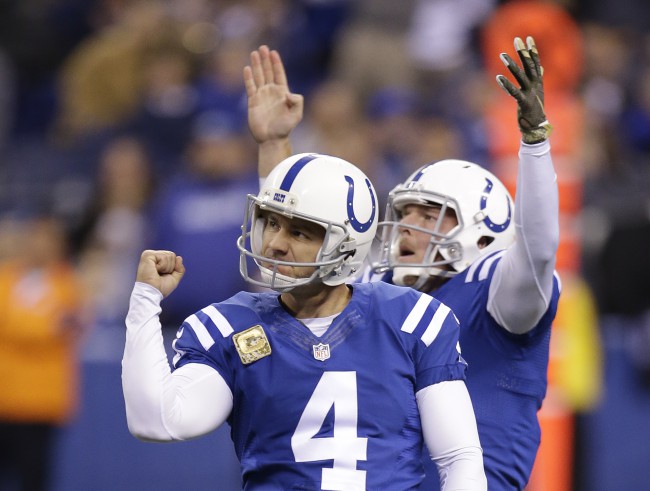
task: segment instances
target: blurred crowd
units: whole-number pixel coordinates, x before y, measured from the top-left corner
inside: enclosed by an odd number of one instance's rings
[[[0,320],[0,347],[22,353],[13,363],[27,365],[47,353],[66,364],[96,330],[122,328],[139,255],[144,248],[170,249],[182,255],[189,271],[177,294],[167,300],[164,322],[175,328],[187,314],[248,287],[241,281],[235,241],[240,231],[246,194],[257,192],[256,147],[247,127],[242,71],[251,51],[263,43],[281,52],[292,90],[306,96],[305,118],[292,137],[294,150],[326,152],[354,162],[370,175],[381,197],[423,163],[444,158],[461,158],[483,165],[508,181],[495,107],[504,106],[511,138],[517,143],[513,104],[500,98],[494,79],[502,50],[514,55],[512,37],[533,34],[548,74],[547,95],[569,94],[547,110],[555,125],[554,154],[571,161],[563,177],[575,184],[560,198],[567,202],[565,231],[576,239],[579,256],[558,265],[585,279],[600,320],[616,317],[617,334],[633,359],[641,383],[650,391],[650,297],[646,283],[650,270],[650,5],[643,0],[240,0],[0,0],[0,261],[0,305],[13,305],[17,318],[36,308],[43,313],[41,333],[32,337],[14,334],[28,326],[6,327],[8,316]],[[33,416],[49,424],[65,423],[75,414],[73,402],[49,414]],[[46,387],[59,372],[34,375],[34,382]],[[0,420],[12,421],[15,415],[0,401]],[[11,377],[2,356],[0,377]]]

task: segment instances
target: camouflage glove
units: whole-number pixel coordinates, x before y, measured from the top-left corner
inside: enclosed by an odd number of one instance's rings
[[[505,53],[501,53],[500,58],[510,71],[521,87],[519,89],[503,75],[497,75],[496,79],[499,86],[516,100],[518,106],[517,113],[519,126],[523,142],[529,144],[542,142],[550,136],[552,127],[546,118],[544,110],[543,69],[541,65],[538,52],[533,38],[529,36],[526,40],[527,45],[518,37],[513,41],[524,70]]]

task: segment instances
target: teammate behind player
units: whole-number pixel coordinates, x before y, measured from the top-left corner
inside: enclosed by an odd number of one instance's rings
[[[520,147],[517,192],[514,206],[504,186],[495,176],[473,163],[456,160],[447,160],[423,166],[390,193],[386,220],[382,224],[382,254],[372,263],[377,274],[365,274],[364,281],[382,280],[431,292],[454,311],[461,323],[460,340],[464,357],[469,363],[467,384],[475,409],[490,491],[523,489],[529,478],[540,441],[540,430],[537,416],[546,392],[550,333],[559,297],[559,281],[553,273],[559,236],[557,187],[548,138],[551,131],[544,110],[543,72],[534,40],[529,36],[526,45],[519,37],[514,40],[522,68],[505,53],[500,57],[518,83],[517,87],[500,74],[497,83],[515,99],[522,140]],[[249,127],[259,146],[259,172],[262,179],[290,150],[289,134],[302,118],[302,97],[290,92],[279,54],[263,46],[251,54],[251,65],[243,70],[249,105]],[[438,477],[428,469],[427,486],[435,486]]]
[[[364,262],[377,228],[376,192],[362,171],[342,159],[316,154],[301,154],[282,161],[271,173],[257,196],[249,195],[240,247],[242,275],[251,282],[277,290],[258,293],[242,292],[223,302],[211,304],[185,319],[175,339],[173,369],[168,365],[160,329],[160,302],[177,287],[184,273],[182,259],[170,251],[143,251],[127,318],[127,335],[123,363],[123,386],[129,430],[139,438],[158,441],[183,440],[208,433],[228,421],[241,468],[244,489],[417,490],[423,478],[421,450],[425,442],[444,479],[443,489],[486,490],[486,483],[475,418],[464,380],[466,366],[458,347],[459,323],[449,308],[425,293],[385,283],[345,284]],[[247,270],[249,257],[260,268],[261,280]]]

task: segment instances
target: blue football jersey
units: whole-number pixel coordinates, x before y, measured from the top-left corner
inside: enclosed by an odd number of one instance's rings
[[[285,310],[276,292],[254,293],[243,292],[222,303],[212,304],[186,319],[175,340],[175,369],[189,363],[206,363],[219,372],[232,391],[234,408],[228,420],[246,490],[416,490],[423,479],[422,454],[423,438],[415,394],[420,389],[442,381],[465,379],[466,364],[458,352],[459,323],[451,310],[429,295],[384,283],[354,284],[351,300],[322,337],[318,337]]]
[[[540,442],[540,430],[537,414],[546,393],[551,326],[556,313],[560,290],[559,280],[555,275],[552,298],[547,311],[535,327],[526,334],[514,335],[499,326],[487,310],[488,293],[495,269],[505,251],[499,251],[478,260],[463,272],[452,278],[432,294],[453,310],[460,322],[460,344],[463,358],[467,360],[468,365],[466,381],[475,411],[489,491],[522,490],[528,481]],[[435,489],[439,487],[437,471],[434,465],[425,459],[426,485],[421,489]],[[391,282],[393,277],[389,274],[366,279]]]

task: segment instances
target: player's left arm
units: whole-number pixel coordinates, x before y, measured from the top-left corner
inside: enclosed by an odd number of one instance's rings
[[[424,439],[429,450],[431,459],[435,462],[439,473],[442,490],[486,490],[487,486],[482,453],[474,411],[465,382],[461,380],[453,380],[430,385],[418,391],[416,395],[420,414]]]
[[[524,333],[534,328],[546,311],[551,301],[556,254],[559,242],[559,209],[557,181],[550,152],[549,138],[551,130],[544,109],[543,71],[537,49],[532,37],[528,37],[526,45],[520,38],[515,38],[515,47],[521,60],[522,68],[506,54],[501,54],[501,59],[519,83],[518,88],[502,75],[497,76],[497,83],[516,100],[518,120],[522,138],[519,154],[519,163],[515,201],[515,227],[516,239],[497,266],[489,291],[488,310],[501,326],[514,333]]]

